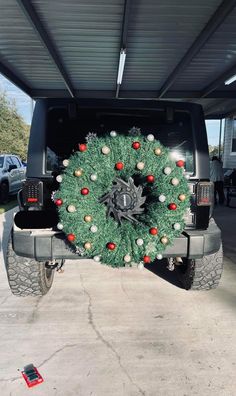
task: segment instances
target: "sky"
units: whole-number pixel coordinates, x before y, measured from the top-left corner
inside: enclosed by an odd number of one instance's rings
[[[29,124],[31,123],[32,113],[32,102],[31,98],[13,84],[3,76],[0,73],[0,92],[5,92],[10,100],[14,100],[19,113],[23,118],[26,123]]]
[[[23,118],[27,124],[31,124],[32,112],[32,102],[31,98],[13,84],[3,76],[0,73],[0,91],[5,91],[7,95],[10,100],[14,100],[19,113]],[[220,120],[207,120],[206,123],[208,139],[208,143],[211,145],[218,145],[219,140]]]

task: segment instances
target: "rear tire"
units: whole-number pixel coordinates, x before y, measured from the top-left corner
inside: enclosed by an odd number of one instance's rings
[[[8,279],[9,285],[12,293],[16,296],[22,297],[29,296],[42,296],[46,294],[50,289],[52,285],[53,281],[54,274],[54,270],[45,267],[46,263],[37,261],[33,259],[30,259],[25,257],[17,256],[14,251],[12,245],[12,238],[10,234],[7,251],[6,258],[6,268]]]
[[[202,259],[186,259],[183,265],[177,266],[176,269],[180,280],[183,286],[187,290],[206,290],[215,289],[218,285],[222,274],[223,268],[223,252],[222,245],[217,252],[213,254],[204,256]]]
[[[0,186],[0,202],[1,204],[5,204],[8,203],[9,199],[9,187],[7,183],[5,182],[3,182]]]

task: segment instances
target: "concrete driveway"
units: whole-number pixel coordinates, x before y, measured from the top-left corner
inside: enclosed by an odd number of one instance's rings
[[[114,269],[86,260],[78,262],[67,261],[64,274],[56,274],[52,290],[44,298],[18,298],[11,295],[8,286],[2,256],[0,270],[0,396],[21,396],[30,395],[49,396],[59,395],[68,396],[137,396],[178,396],[207,395],[235,396],[236,392],[236,233],[236,210],[225,208],[216,210],[216,217],[225,230],[225,270],[220,286],[217,290],[206,292],[188,292],[181,289],[174,274],[166,271],[163,263],[141,271],[137,269]],[[44,383],[28,390],[19,370],[29,363],[34,363],[44,379]],[[4,226],[3,249],[10,228],[12,212],[8,213],[0,218]]]

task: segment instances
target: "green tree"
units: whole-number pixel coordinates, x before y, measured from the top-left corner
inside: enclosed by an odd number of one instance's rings
[[[9,153],[18,155],[22,160],[26,160],[27,156],[28,145],[29,135],[29,131],[30,127],[25,123],[23,119],[18,113],[16,107],[14,103],[8,101],[5,93],[0,93],[0,153]]]
[[[209,150],[209,154],[211,158],[214,156],[219,156],[219,146],[217,145],[210,145],[208,146]],[[223,145],[220,146],[220,152],[222,158],[223,150]]]

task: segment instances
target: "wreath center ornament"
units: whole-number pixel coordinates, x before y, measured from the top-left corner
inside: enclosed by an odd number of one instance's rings
[[[110,192],[109,192],[98,201],[107,205],[107,217],[112,216],[120,225],[123,219],[128,220],[133,223],[137,223],[138,221],[134,216],[140,214],[144,212],[144,208],[141,206],[146,202],[146,197],[142,195],[143,190],[142,186],[135,187],[134,181],[132,177],[130,177],[127,182],[120,178],[116,178],[113,186]]]

